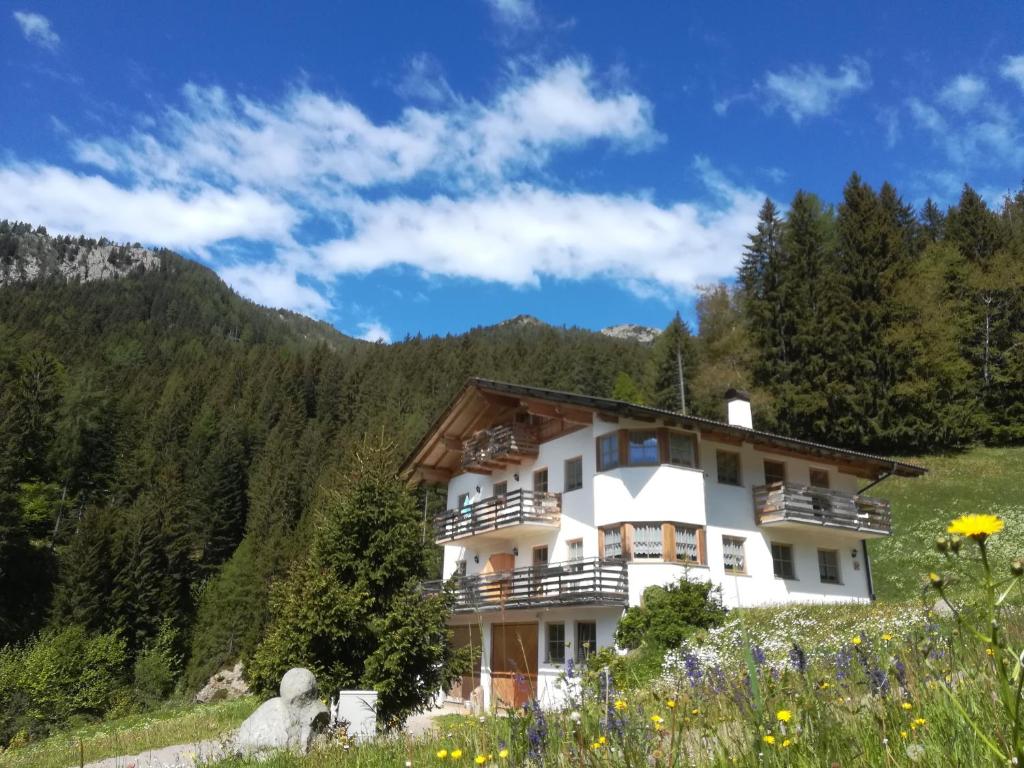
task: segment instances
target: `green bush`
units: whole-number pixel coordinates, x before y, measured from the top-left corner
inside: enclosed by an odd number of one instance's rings
[[[35,736],[55,726],[81,718],[100,717],[123,700],[128,659],[123,640],[114,634],[89,635],[81,626],[71,626],[58,631],[46,632],[24,647],[7,647],[0,652],[0,738],[6,743],[21,729]]]
[[[720,625],[725,615],[718,589],[709,582],[694,582],[681,577],[677,582],[666,587],[652,586],[645,590],[641,606],[629,609],[619,622],[616,634],[616,643],[621,647],[632,650],[647,645],[664,650],[678,647],[697,629]]]
[[[164,701],[174,690],[182,670],[182,656],[179,649],[179,634],[170,622],[165,621],[153,642],[142,651],[136,659],[133,671],[135,697],[143,706],[152,707]]]

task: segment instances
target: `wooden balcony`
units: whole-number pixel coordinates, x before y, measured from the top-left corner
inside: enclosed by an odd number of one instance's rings
[[[804,530],[811,526],[815,526],[853,534],[858,538],[869,538],[885,536],[891,534],[891,512],[889,502],[852,493],[782,482],[755,487],[753,491],[756,524],[761,526],[780,527]]]
[[[464,577],[456,581],[456,612],[489,611],[560,606],[589,605],[626,606],[628,598],[627,565],[623,562],[594,559],[528,567]],[[422,583],[424,593],[438,593],[443,587],[442,580]]]
[[[486,498],[462,509],[448,510],[434,517],[435,543],[449,542],[474,536],[485,536],[514,527],[516,533],[544,529],[557,529],[560,524],[560,494],[517,489],[505,495]]]
[[[526,425],[518,424],[507,424],[484,430],[464,442],[461,465],[464,470],[489,472],[536,457],[538,453],[538,436]]]

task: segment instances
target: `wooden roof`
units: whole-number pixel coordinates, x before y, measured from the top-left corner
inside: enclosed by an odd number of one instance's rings
[[[403,464],[401,472],[413,482],[444,483],[460,471],[463,442],[480,430],[517,419],[533,424],[541,443],[592,424],[594,416],[612,421],[624,418],[674,426],[700,432],[708,440],[737,444],[747,442],[764,451],[835,464],[840,470],[862,478],[877,479],[887,474],[909,477],[925,474],[925,468],[890,458],[836,447],[628,402],[472,377],[453,399]]]

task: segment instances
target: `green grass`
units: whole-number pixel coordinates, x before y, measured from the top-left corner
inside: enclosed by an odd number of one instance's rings
[[[255,708],[258,702],[252,696],[236,700],[206,705],[168,706],[148,713],[126,716],[57,733],[45,739],[0,753],[0,768],[66,768],[79,764],[81,743],[86,763],[107,757],[137,754],[149,749],[214,738],[238,726]]]
[[[917,597],[929,571],[948,571],[952,568],[932,547],[935,537],[943,533],[949,521],[959,515],[972,512],[997,514],[1006,520],[1007,530],[994,541],[997,556],[1004,554],[1015,556],[1024,554],[1024,447],[1010,448],[976,448],[957,454],[912,458],[907,460],[926,466],[930,471],[922,478],[894,478],[885,481],[867,493],[891,500],[893,511],[893,535],[887,539],[869,542],[869,549],[876,593],[883,600],[908,600]]]

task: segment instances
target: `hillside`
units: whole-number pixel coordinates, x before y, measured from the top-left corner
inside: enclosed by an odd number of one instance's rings
[[[890,500],[894,509],[893,535],[888,539],[870,543],[870,549],[876,592],[882,600],[906,600],[919,593],[930,571],[950,571],[950,567],[932,546],[936,537],[944,532],[949,521],[958,515],[972,512],[997,514],[1006,520],[1006,530],[993,539],[991,545],[997,562],[1004,564],[1024,551],[1024,448],[989,448],[977,447],[961,453],[915,457],[909,460],[929,467],[929,474],[917,479],[892,478],[869,492]]]

